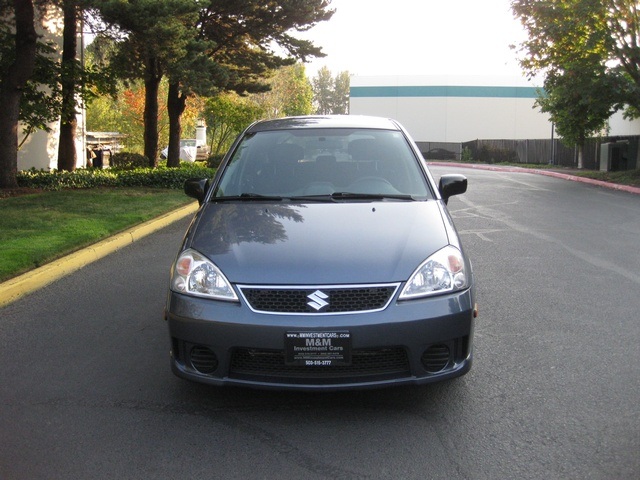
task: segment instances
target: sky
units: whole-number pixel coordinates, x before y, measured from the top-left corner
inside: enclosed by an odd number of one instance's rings
[[[515,53],[509,46],[520,42],[526,38],[522,28],[510,11],[510,0],[331,0],[331,8],[337,10],[329,21],[320,23],[308,31],[295,35],[313,41],[327,56],[306,64],[307,75],[312,78],[320,67],[326,66],[334,76],[344,70],[353,75],[469,75],[522,77]]]

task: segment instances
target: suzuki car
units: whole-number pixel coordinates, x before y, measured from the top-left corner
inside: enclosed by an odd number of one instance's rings
[[[467,180],[461,175],[444,175],[436,185],[416,145],[398,123],[390,119],[356,116],[289,117],[254,123],[237,138],[213,179],[193,179],[185,183],[185,192],[201,202],[172,267],[165,314],[171,341],[171,367],[179,377],[210,384],[284,389],[333,390],[427,383],[461,376],[470,370],[476,311],[472,266],[464,251],[446,206],[450,196],[466,192]]]

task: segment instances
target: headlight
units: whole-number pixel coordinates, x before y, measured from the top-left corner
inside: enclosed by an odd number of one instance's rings
[[[189,249],[181,253],[177,259],[172,269],[171,289],[176,292],[205,297],[214,298],[219,300],[238,301],[238,298],[229,282],[219,269],[211,262],[195,250]]]
[[[422,263],[411,276],[402,291],[399,298],[401,300],[411,299],[431,295],[453,292],[467,288],[469,283],[463,256],[457,248],[451,246],[447,246],[434,254]]]

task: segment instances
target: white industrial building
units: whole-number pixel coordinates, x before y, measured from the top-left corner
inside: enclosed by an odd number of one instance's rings
[[[398,120],[409,132],[420,147],[428,149],[434,145],[443,146],[459,153],[462,143],[477,140],[507,140],[512,141],[551,140],[554,134],[549,116],[534,106],[540,87],[520,77],[460,76],[352,76],[350,87],[350,114],[385,116]],[[626,121],[620,111],[610,119],[608,131],[602,133],[608,138],[627,136],[640,136],[640,120]],[[628,147],[630,158],[629,167],[633,168],[640,153],[637,145]],[[599,159],[592,159],[597,163]]]
[[[397,120],[407,128],[416,141],[435,142],[463,142],[475,139],[507,139],[546,138],[551,134],[551,124],[547,115],[533,108],[538,89],[523,79],[498,77],[426,76],[390,76],[364,77],[352,76],[350,91],[350,113],[391,117]]]
[[[551,134],[551,123],[547,115],[534,106],[539,87],[520,77],[453,76],[352,76],[350,90],[350,113],[391,117],[399,121],[407,128],[417,142],[464,142],[476,139],[535,139],[548,138]],[[640,135],[640,121],[625,121],[619,112],[610,121],[608,136]]]

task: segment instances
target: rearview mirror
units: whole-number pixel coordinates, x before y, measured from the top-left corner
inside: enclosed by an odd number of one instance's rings
[[[187,196],[197,199],[199,204],[202,205],[203,202],[209,187],[209,179],[199,179],[193,178],[185,181],[184,186],[184,191]]]
[[[465,176],[458,174],[449,174],[447,175],[443,175],[440,179],[438,188],[441,196],[446,205],[448,203],[448,199],[452,196],[465,193],[467,189],[467,179]]]

